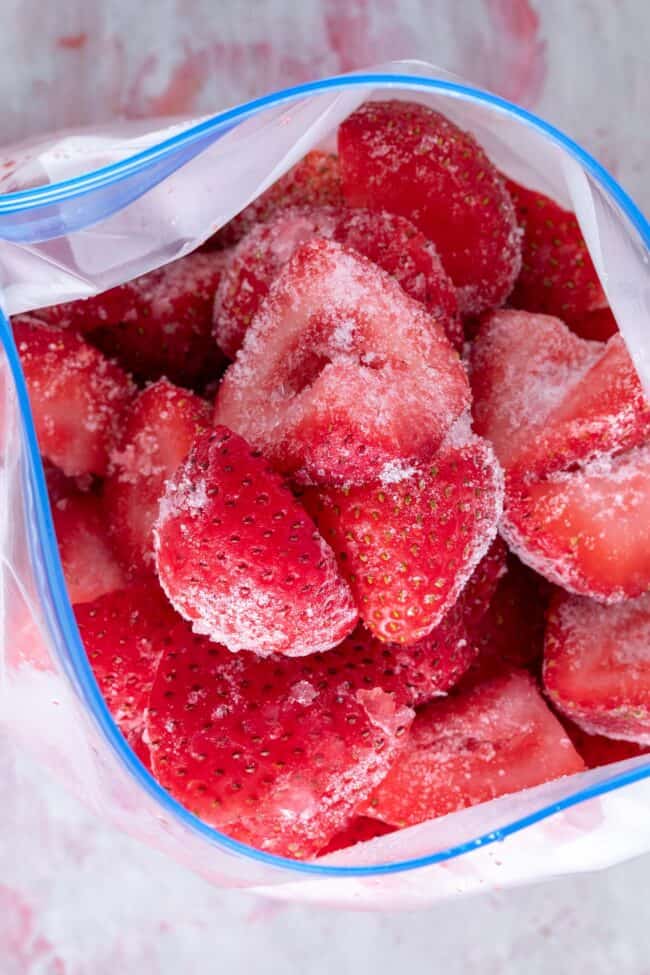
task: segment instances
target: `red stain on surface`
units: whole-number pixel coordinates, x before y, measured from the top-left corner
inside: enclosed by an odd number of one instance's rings
[[[367,0],[330,0],[325,6],[324,15],[328,47],[338,60],[336,71],[340,73],[370,67],[373,63],[412,56],[419,52],[422,57],[421,45],[414,33],[399,17],[393,0],[376,0],[370,5]]]
[[[65,967],[62,961],[55,953],[51,943],[36,933],[33,910],[14,889],[0,885],[0,959],[3,975],[27,975],[31,972],[42,972],[48,975],[65,975]]]
[[[512,101],[527,106],[533,106],[540,97],[547,73],[546,44],[539,36],[540,24],[539,17],[529,0],[484,0],[493,33],[490,51],[495,77],[491,85],[497,92]]]
[[[58,48],[72,50],[77,50],[85,46],[88,40],[88,36],[86,32],[81,32],[77,34],[63,35],[56,39],[56,45]]]

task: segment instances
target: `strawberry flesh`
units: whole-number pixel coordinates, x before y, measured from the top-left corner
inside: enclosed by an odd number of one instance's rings
[[[260,654],[281,653],[297,656],[332,648],[352,630],[358,616],[348,586],[339,573],[333,553],[317,532],[314,524],[267,462],[240,437],[224,427],[198,435],[187,459],[167,483],[154,536],[159,577],[174,607],[193,624],[195,630],[225,644],[232,650],[251,650]]]
[[[215,297],[214,326],[216,340],[226,355],[233,359],[240,347],[247,329],[276,276],[299,246],[315,237],[331,239],[364,255],[392,275],[408,295],[424,304],[428,311],[443,327],[450,341],[458,349],[462,347],[463,335],[454,286],[443,268],[434,245],[406,218],[386,213],[330,207],[313,208],[304,207],[279,210],[267,223],[255,225],[232,252]]]
[[[324,856],[355,845],[395,831],[395,827],[386,824],[377,819],[361,816],[356,816],[340,832],[335,835],[323,849],[319,851],[319,856]]]
[[[100,498],[95,493],[75,491],[57,500],[51,499],[52,512],[61,561],[66,581],[70,603],[75,604],[91,601],[105,594],[123,588],[126,583],[126,574],[115,556],[108,532],[106,515]]]
[[[472,136],[438,113],[423,105],[400,101],[366,102],[339,127],[338,144],[344,197],[350,206],[384,210],[407,217],[436,245],[444,266],[457,288],[460,309],[463,314],[473,314],[502,305],[511,291],[521,266],[521,246],[514,206],[501,176]]]
[[[378,474],[386,464],[429,454],[440,444],[451,424],[469,406],[469,386],[461,363],[440,326],[420,304],[407,296],[394,278],[358,254],[330,241],[317,239],[301,246],[281,271],[250,328],[236,361],[226,372],[217,397],[214,420],[237,431],[265,454],[276,468],[306,483],[360,483]]]
[[[111,456],[111,470],[104,484],[104,500],[114,546],[123,563],[132,572],[150,571],[154,568],[153,529],[166,482],[185,458],[197,434],[210,426],[210,406],[194,393],[176,386],[164,378],[142,390],[125,412],[119,441]]]
[[[367,805],[358,811],[399,827],[409,826],[583,770],[584,765],[559,722],[546,705],[530,675],[512,671],[469,686],[443,701],[430,703],[416,715],[403,751]]]
[[[650,745],[650,597],[647,593],[636,599],[612,606],[603,606],[589,599],[574,596],[558,591],[554,596],[550,608],[545,639],[543,679],[546,691],[556,707],[588,733]]]

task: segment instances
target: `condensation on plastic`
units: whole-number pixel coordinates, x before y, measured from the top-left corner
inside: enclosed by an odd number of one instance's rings
[[[386,836],[308,864],[288,861],[242,846],[202,824],[163,791],[128,749],[108,713],[88,666],[65,590],[26,391],[7,321],[0,316],[0,628],[0,717],[20,741],[101,815],[220,885],[244,887],[274,897],[364,907],[408,907],[565,873],[597,869],[650,850],[650,761],[640,758],[574,776]],[[0,166],[0,271],[4,308],[13,313],[95,293],[189,252],[316,145],[332,145],[337,124],[367,97],[414,98],[441,110],[474,133],[497,164],[511,176],[574,207],[608,297],[646,388],[650,388],[650,343],[644,334],[650,318],[650,226],[622,190],[595,161],[559,132],[520,109],[421,63],[397,63],[376,71],[322,81],[271,95],[208,120],[181,120],[152,132],[144,122],[103,131],[63,134],[15,148]]]

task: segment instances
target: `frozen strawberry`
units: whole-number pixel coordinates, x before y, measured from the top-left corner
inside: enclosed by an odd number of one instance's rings
[[[650,434],[650,411],[632,362],[621,337],[616,335],[606,344],[585,341],[572,334],[561,321],[552,317],[508,310],[494,313],[486,318],[469,354],[475,430],[490,439],[501,462],[506,468],[519,467],[527,476],[563,468],[603,451],[611,451],[643,442]]]
[[[460,600],[465,624],[470,628],[476,628],[487,612],[501,580],[507,571],[506,563],[508,552],[505,542],[498,535],[493,541],[485,556],[480,561],[463,589]]]
[[[530,483],[511,482],[507,492],[501,532],[513,551],[527,564],[546,578],[572,592],[590,596],[605,602],[614,602],[641,595],[650,588],[650,445],[612,456],[603,455],[574,470],[552,474],[548,478]]]
[[[427,456],[439,445],[455,418],[467,408],[470,393],[462,364],[440,326],[420,304],[407,296],[395,279],[363,257],[330,241],[317,239],[300,247],[276,279],[246,338],[235,362],[226,372],[218,394],[214,419],[239,432],[266,455],[275,467],[305,482],[328,483],[364,482],[402,459]]]
[[[501,473],[487,442],[475,438],[463,446],[446,446],[430,463],[393,471],[382,481],[363,486],[338,489],[308,489],[303,498],[326,541],[332,546],[343,574],[349,580],[361,617],[368,628],[382,640],[409,645],[430,633],[454,603],[495,537],[502,501]]]
[[[114,545],[124,565],[135,571],[150,570],[154,567],[153,544],[153,528],[166,482],[185,458],[197,434],[210,426],[210,408],[205,400],[161,378],[141,392],[124,414],[120,439],[111,456],[111,470],[104,484],[104,499]]]
[[[46,326],[29,316],[13,318],[13,330],[30,398],[30,402],[40,447],[44,456],[69,476],[105,473],[108,463],[108,454],[114,440],[121,413],[133,396],[134,388],[128,376],[117,366],[75,333]]]
[[[217,252],[191,254],[94,297],[39,310],[36,315],[41,319],[61,327],[73,328],[83,333],[94,344],[141,380],[152,380],[164,375],[176,382],[192,385],[211,380],[221,370],[223,359],[211,335],[213,300],[227,256]]]
[[[389,211],[408,218],[436,245],[446,270],[456,286],[461,313],[472,314],[500,306],[509,295],[521,267],[521,246],[514,206],[502,178],[472,135],[463,131],[442,115],[423,105],[399,101],[365,103],[340,125],[338,138],[343,194],[349,205]]]
[[[477,669],[482,673],[489,673],[513,667],[529,668],[538,673],[543,651],[545,616],[551,585],[509,553],[505,573],[500,577],[487,609],[480,619],[466,619],[468,637],[476,648],[479,656]]]
[[[169,634],[169,648],[160,664],[148,710],[147,729],[156,777],[170,793],[205,821],[240,840],[274,853],[299,858],[315,855],[348,823],[356,808],[385,775],[401,746],[413,712],[396,706],[393,698],[373,683],[370,689],[356,690],[342,682],[339,674],[329,675],[327,653],[296,659],[281,657],[262,658],[254,653],[234,654],[200,636],[192,636],[182,624]]]
[[[577,334],[587,339],[605,340],[617,331],[617,325],[608,304],[575,215],[542,194],[524,187],[512,181],[505,181],[515,206],[518,221],[523,230],[522,255],[522,268],[508,303],[514,307],[556,316],[561,319]]]
[[[442,266],[434,245],[405,218],[386,213],[330,207],[312,208],[303,207],[280,210],[267,223],[255,225],[232,252],[215,297],[215,338],[224,352],[233,359],[241,345],[246,331],[275,277],[300,245],[318,236],[332,239],[364,255],[395,277],[407,294],[424,304],[429,312],[443,327],[449,339],[456,348],[462,347],[463,335],[454,286]]]
[[[109,537],[107,519],[100,498],[95,494],[76,491],[52,503],[52,512],[62,565],[66,581],[70,602],[74,604],[91,601],[105,594],[124,587],[126,583],[126,576],[115,556]]]
[[[395,831],[395,827],[386,824],[377,819],[361,816],[356,816],[339,832],[335,835],[323,849],[319,851],[319,856],[324,856],[335,852]]]
[[[358,616],[348,586],[339,573],[332,551],[318,534],[312,521],[265,460],[239,436],[221,427],[198,436],[188,457],[167,484],[154,537],[158,572],[162,584],[176,610],[192,622],[196,632],[204,633],[234,650],[252,650],[260,654],[281,653],[295,657],[335,647],[353,628]]]
[[[394,697],[397,704],[415,708],[446,693],[456,685],[476,659],[477,651],[468,638],[461,605],[457,603],[427,636],[407,646],[380,641],[361,625],[337,647],[327,652],[326,664],[332,679],[338,674],[341,681],[355,689],[364,690],[377,686]]]
[[[588,733],[650,745],[650,597],[647,593],[636,599],[612,606],[603,606],[590,599],[572,596],[558,590],[554,595],[549,611],[545,638],[543,678],[546,691],[556,707]]]
[[[588,768],[595,768],[637,757],[650,753],[650,749],[642,746],[635,742],[613,739],[600,735],[589,734],[584,731],[576,724],[565,717],[561,716],[562,723],[574,746]]]
[[[548,708],[530,676],[513,671],[470,686],[444,700],[427,705],[415,718],[404,749],[366,807],[360,807],[359,812],[400,827],[408,826],[583,770],[584,765],[558,720]]]
[[[343,202],[340,183],[339,162],[337,156],[314,149],[309,153],[262,194],[216,233],[210,240],[210,246],[228,247],[239,241],[255,224],[269,220],[279,209],[289,206],[316,206],[339,205]]]
[[[155,580],[108,593],[95,600],[74,607],[80,634],[98,685],[116,722],[127,739],[142,758],[146,758],[146,748],[142,739],[145,713],[159,660],[164,650],[170,646],[170,634],[180,621]]]

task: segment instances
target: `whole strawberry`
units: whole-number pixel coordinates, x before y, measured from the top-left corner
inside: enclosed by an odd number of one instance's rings
[[[313,523],[269,464],[240,437],[223,426],[199,435],[188,457],[167,484],[154,536],[158,573],[163,586],[175,608],[193,623],[194,630],[226,645],[231,651],[252,650],[261,654],[278,653],[297,656],[329,649],[339,643],[355,624],[358,615],[348,586],[340,575],[332,551],[317,532]]]

